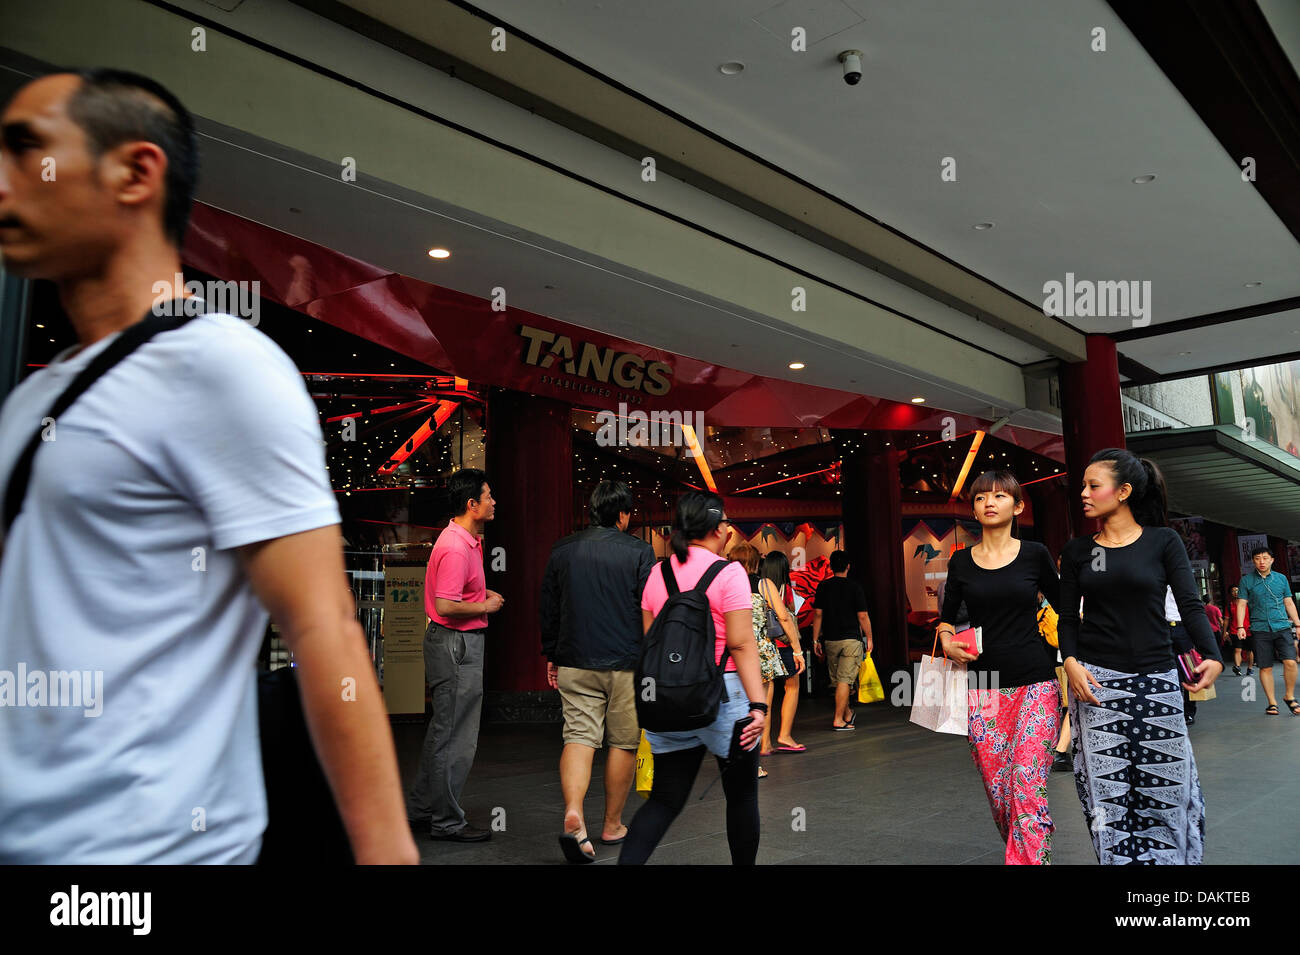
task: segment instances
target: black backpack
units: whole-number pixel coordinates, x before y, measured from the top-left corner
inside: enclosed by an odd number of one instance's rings
[[[702,576],[694,588],[685,592],[680,591],[670,564],[670,557],[660,563],[668,598],[643,639],[640,661],[635,671],[637,716],[642,727],[653,732],[685,731],[707,726],[716,719],[725,688],[723,673],[729,654],[725,648],[720,662],[714,663],[717,634],[706,590],[729,561],[718,559]]]

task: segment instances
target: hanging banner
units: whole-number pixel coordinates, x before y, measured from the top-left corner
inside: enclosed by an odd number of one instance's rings
[[[1199,516],[1192,517],[1171,519],[1168,524],[1178,533],[1184,544],[1190,561],[1209,561],[1208,549],[1203,532],[1204,519]]]
[[[1241,575],[1243,576],[1254,571],[1254,564],[1250,554],[1256,547],[1269,547],[1267,535],[1261,534],[1239,534],[1237,538],[1240,559]]]

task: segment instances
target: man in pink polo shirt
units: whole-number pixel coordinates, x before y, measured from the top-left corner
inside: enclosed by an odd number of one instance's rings
[[[454,473],[447,484],[454,517],[435,542],[426,574],[425,609],[430,619],[424,640],[425,679],[431,691],[433,712],[423,745],[418,773],[408,798],[408,817],[414,830],[427,826],[433,839],[460,842],[488,841],[491,831],[470,826],[459,803],[477,748],[483,690],[484,635],[488,616],[503,607],[503,596],[485,587],[482,535],[485,523],[494,518],[494,502],[483,470],[470,468]]]

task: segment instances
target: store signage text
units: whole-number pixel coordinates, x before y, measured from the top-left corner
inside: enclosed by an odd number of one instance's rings
[[[655,396],[665,395],[671,387],[671,365],[658,361],[648,362],[638,355],[571,339],[567,336],[521,324],[518,332],[528,343],[522,359],[527,365],[549,369],[559,360],[558,369],[567,374]]]

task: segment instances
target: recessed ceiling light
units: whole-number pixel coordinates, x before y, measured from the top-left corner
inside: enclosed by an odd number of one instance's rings
[[[805,364],[802,362],[792,362],[787,366],[792,370],[801,370],[805,368]]]
[[[1153,181],[1158,177],[1154,174],[1147,174],[1135,177],[1131,180],[1135,184],[1146,184]]]
[[[447,250],[443,248],[433,248],[428,251],[429,256],[438,259],[444,259],[449,257],[451,253]]]
[[[1251,282],[1244,283],[1244,287],[1251,288],[1262,286],[1263,282],[1259,281],[1255,281]]]
[[[719,67],[720,72],[727,76],[739,74],[745,70],[745,64],[738,61],[731,61],[721,64]]]
[[[923,397],[918,396],[912,398],[910,402],[917,404],[923,403],[927,400]]]
[[[995,223],[989,222],[981,222],[973,225],[973,229],[980,231],[986,231],[994,228]]]

